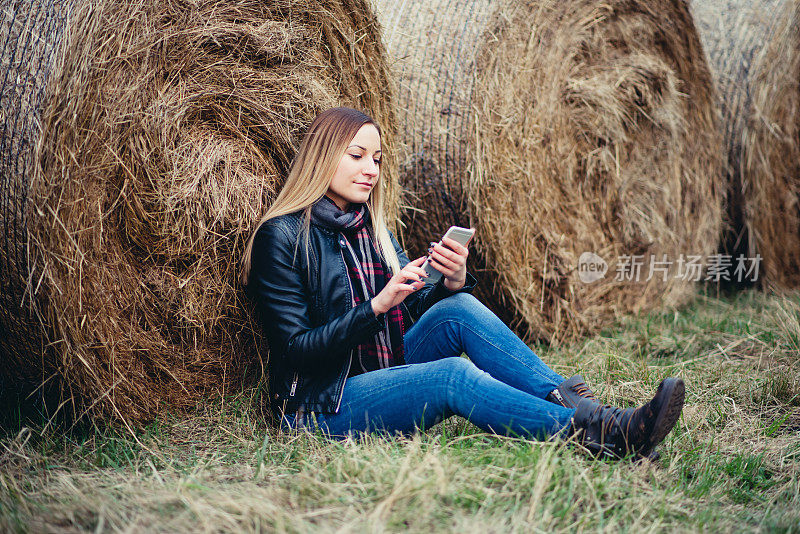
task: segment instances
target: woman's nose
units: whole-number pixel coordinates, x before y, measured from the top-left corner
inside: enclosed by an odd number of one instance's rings
[[[366,167],[363,171],[365,175],[372,176],[377,176],[379,172],[379,166],[370,158]]]

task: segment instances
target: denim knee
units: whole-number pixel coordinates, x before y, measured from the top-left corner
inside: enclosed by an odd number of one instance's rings
[[[464,387],[473,382],[482,375],[486,373],[480,369],[471,361],[465,358],[456,356],[441,359],[437,362],[443,366],[446,372],[446,378],[445,383],[447,387],[447,397],[451,406],[453,406],[451,395],[462,393]]]
[[[432,306],[429,312],[435,311],[434,313],[444,314],[445,318],[450,317],[464,319],[474,318],[482,314],[491,313],[478,299],[471,294],[467,293],[456,293],[438,302]]]
[[[475,296],[470,293],[462,292],[451,295],[439,302],[446,302],[458,307],[473,308],[477,306],[482,307],[483,305]]]

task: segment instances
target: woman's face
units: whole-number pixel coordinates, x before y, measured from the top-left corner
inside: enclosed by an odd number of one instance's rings
[[[377,128],[371,124],[366,124],[361,127],[347,147],[338,165],[326,194],[342,211],[347,211],[351,203],[363,203],[367,201],[372,190],[379,178],[379,165],[381,158],[381,141]]]

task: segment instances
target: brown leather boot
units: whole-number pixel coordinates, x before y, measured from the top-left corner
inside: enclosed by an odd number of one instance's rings
[[[652,452],[654,447],[663,440],[679,419],[685,398],[685,384],[680,378],[667,378],[661,382],[653,399],[639,408],[624,409],[607,405],[601,405],[589,399],[582,399],[578,404],[571,424],[579,443],[597,456],[610,456],[620,458],[631,454],[646,457]]]

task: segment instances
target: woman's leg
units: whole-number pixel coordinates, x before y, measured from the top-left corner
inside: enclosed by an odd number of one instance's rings
[[[495,315],[473,296],[467,293],[457,293],[438,302],[423,314],[404,337],[405,359],[407,363],[421,363],[458,355],[464,352],[476,366],[501,382],[540,398],[544,398],[565,379],[553,371]]]
[[[453,415],[460,415],[484,430],[493,433],[534,438],[543,438],[561,431],[569,424],[574,411],[543,400],[498,381],[466,359],[458,357],[449,357],[426,363],[410,364],[365,373],[349,378],[346,382],[339,412],[335,414],[304,414],[302,421],[295,421],[291,415],[283,423],[282,427],[319,429],[332,436],[344,436],[351,432],[366,432],[375,430],[408,433],[418,429],[428,428]]]

